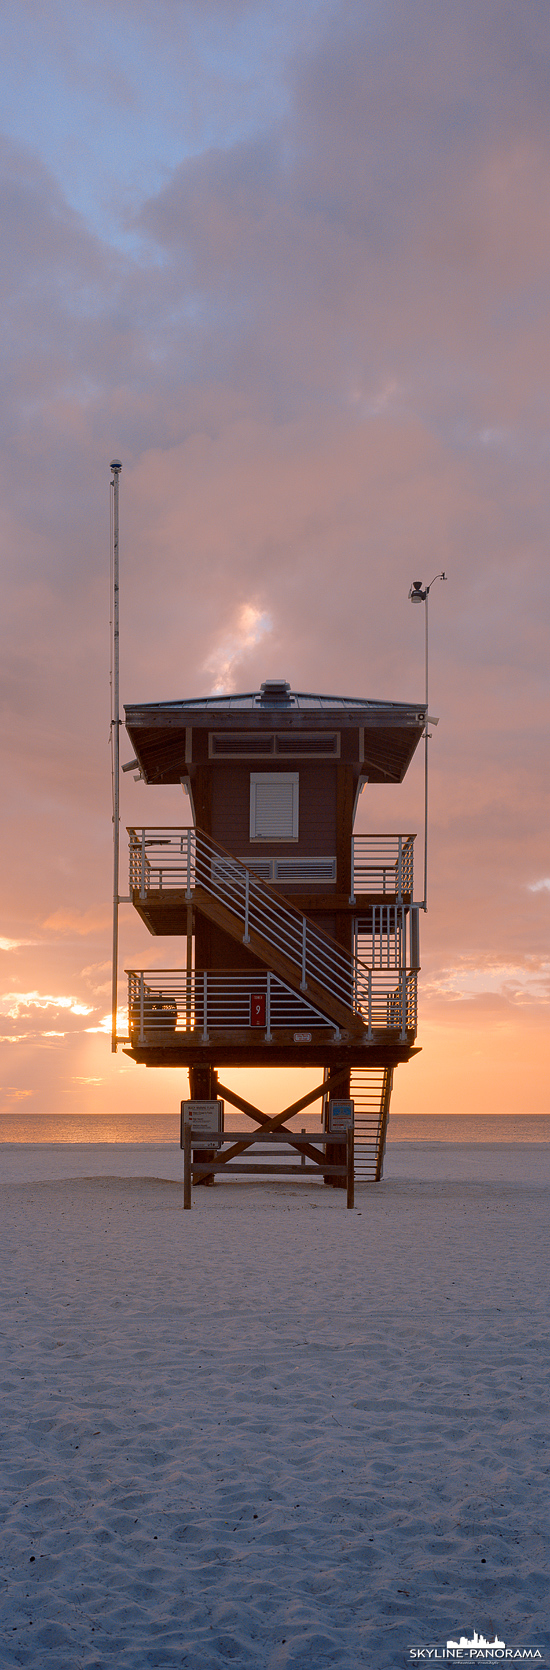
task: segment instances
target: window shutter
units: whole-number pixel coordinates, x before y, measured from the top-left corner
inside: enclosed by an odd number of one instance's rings
[[[250,839],[255,840],[294,840],[298,838],[298,805],[299,773],[251,773]]]

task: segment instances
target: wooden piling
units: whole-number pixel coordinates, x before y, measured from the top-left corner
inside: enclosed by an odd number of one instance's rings
[[[346,1133],[346,1154],[347,1176],[347,1209],[354,1209],[354,1132],[352,1127],[348,1126]]]
[[[183,1209],[191,1209],[192,1199],[192,1174],[191,1125],[190,1121],[187,1117],[184,1121],[183,1140],[184,1187]]]

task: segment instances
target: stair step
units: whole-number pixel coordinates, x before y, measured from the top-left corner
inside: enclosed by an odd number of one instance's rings
[[[212,888],[202,874],[206,864],[197,857],[198,874],[194,876],[193,901],[196,909],[219,926],[233,939],[249,946],[250,951],[297,992],[305,996],[332,1022],[355,1038],[361,1037],[365,1030],[361,1013],[343,1000],[340,992],[347,987],[351,995],[357,984],[356,961],[287,901],[253,878],[246,879],[247,871],[232,857],[223,872],[219,865]],[[306,966],[306,989],[302,984],[302,966],[296,955],[296,947],[301,945],[302,934],[309,935],[309,962]],[[197,855],[206,841],[210,875],[214,868],[210,854],[211,842],[197,831]],[[315,967],[320,968],[320,979],[315,976]],[[223,896],[225,884],[228,896]]]
[[[384,1067],[352,1069],[350,1077],[350,1094],[354,1102],[355,1112],[354,1122],[355,1126],[355,1176],[357,1180],[376,1181],[381,1180],[393,1075],[393,1069]]]

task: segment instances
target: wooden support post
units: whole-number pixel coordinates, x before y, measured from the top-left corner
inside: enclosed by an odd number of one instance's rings
[[[355,791],[352,768],[346,761],[340,760],[336,768],[337,778],[336,809],[336,845],[338,892],[348,898],[353,894],[352,859],[350,833],[353,826],[353,814]],[[351,947],[351,918],[349,913],[336,913],[334,936],[349,954]]]
[[[185,1025],[186,1029],[192,1030],[192,1017],[193,1004],[192,1000],[193,958],[192,942],[193,938],[193,910],[192,905],[188,903],[186,911],[186,1014]]]
[[[351,1126],[347,1128],[346,1137],[347,1195],[347,1209],[354,1209],[354,1132]]]
[[[350,1068],[342,1070],[337,1092],[340,1099],[349,1099],[351,1094],[350,1087]],[[342,1166],[346,1165],[346,1149],[344,1137],[342,1132],[342,1142],[335,1146],[333,1154],[334,1163]],[[325,1177],[325,1183],[337,1189],[345,1189],[347,1180],[343,1177]],[[326,1101],[326,1116],[328,1129],[329,1107],[329,1102],[334,1093],[332,1075],[330,1075],[325,1087],[325,1093],[328,1089],[328,1097]]]
[[[349,1069],[336,1068],[331,1070],[328,1079],[277,1115],[269,1117],[243,1100],[237,1093],[222,1085],[218,1086],[219,1095],[255,1119],[262,1128],[268,1131],[275,1131],[286,1124],[287,1120],[293,1117],[307,1106],[324,1095],[330,1086],[331,1093],[343,1078],[347,1088],[343,1093],[349,1095]],[[255,1140],[244,1135],[242,1142],[225,1152],[223,1156],[224,1163],[234,1158],[245,1150]],[[313,1148],[305,1148],[306,1155],[319,1164],[319,1158]],[[292,1145],[293,1132],[288,1131],[289,1145]],[[344,1164],[345,1156],[342,1146],[340,1163]],[[346,1179],[341,1179],[343,1187]]]
[[[206,1101],[215,1101],[218,1097],[218,1078],[217,1071],[209,1065],[198,1064],[190,1067],[189,1074],[190,1096],[191,1100]],[[194,1157],[196,1161],[204,1164],[212,1162],[216,1159],[217,1149],[194,1146]],[[214,1182],[214,1174],[208,1174],[196,1178],[196,1182],[211,1186]]]
[[[192,1173],[191,1136],[191,1126],[189,1118],[184,1118],[183,1147],[184,1187],[183,1207],[186,1210],[191,1208],[192,1200]]]

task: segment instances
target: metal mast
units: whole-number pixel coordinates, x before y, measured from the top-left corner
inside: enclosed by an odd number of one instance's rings
[[[428,716],[429,692],[429,632],[428,615],[429,593],[436,580],[446,580],[446,574],[443,570],[424,588],[421,581],[414,581],[409,592],[409,599],[413,602],[423,602],[425,606],[425,695],[426,719],[424,735],[425,747],[424,782],[424,896],[420,907],[427,912],[428,868],[428,799],[429,723],[437,723],[437,719],[429,721]]]
[[[115,458],[111,461],[112,521],[112,600],[111,685],[111,728],[113,807],[113,932],[112,955],[112,1012],[111,1049],[114,1054],[117,1049],[118,948],[119,864],[119,818],[120,734],[119,694],[119,481],[122,462]]]

